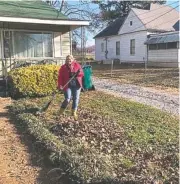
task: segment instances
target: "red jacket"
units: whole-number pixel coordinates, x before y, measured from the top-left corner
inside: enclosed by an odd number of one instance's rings
[[[69,65],[65,64],[63,65],[62,65],[59,71],[58,78],[58,88],[59,90],[61,85],[63,87],[69,80],[70,79],[68,66]],[[80,64],[75,61],[74,60],[71,64],[70,70],[72,71],[70,72],[77,72],[80,68],[80,72],[76,78],[81,88],[82,86],[82,79],[84,75],[83,71]],[[68,85],[62,90],[66,91],[68,87]]]

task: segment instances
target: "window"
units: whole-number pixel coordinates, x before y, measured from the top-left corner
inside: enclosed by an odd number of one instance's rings
[[[131,39],[130,42],[130,53],[131,55],[135,55],[135,39]]]
[[[116,44],[116,55],[120,55],[120,41],[117,41]]]
[[[157,44],[150,44],[149,46],[149,50],[157,50]]]
[[[172,49],[177,48],[177,42],[171,42],[167,43],[167,49]]]
[[[132,26],[132,21],[130,21],[130,26]]]
[[[44,48],[43,46],[44,50],[43,48],[44,57],[53,57],[53,50],[52,49],[53,47],[52,38],[53,40],[52,35],[53,37],[52,33],[48,33],[44,34],[43,32],[43,44]]]
[[[101,43],[101,52],[104,52],[104,43]]]
[[[166,43],[159,43],[157,46],[159,50],[167,49],[166,48]]]
[[[14,52],[13,54],[20,58],[26,58],[31,57],[29,58],[40,57],[53,57],[52,42],[52,33],[33,32],[29,32],[13,31],[15,32],[11,32],[11,45],[12,49]],[[9,55],[5,52],[6,57]],[[7,39],[5,39],[5,42],[7,42]]]

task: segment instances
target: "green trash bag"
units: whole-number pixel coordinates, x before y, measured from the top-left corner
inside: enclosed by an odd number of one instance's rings
[[[92,69],[91,65],[86,65],[84,66],[83,67],[84,76],[83,79],[83,86],[84,90],[94,90],[94,86],[92,82]]]

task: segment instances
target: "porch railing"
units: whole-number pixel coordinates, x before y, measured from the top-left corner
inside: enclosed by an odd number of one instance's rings
[[[8,59],[6,59],[0,60],[0,77],[2,78],[6,78],[8,74],[9,71],[15,68],[26,66],[32,65],[36,65],[51,64],[59,65],[64,63],[65,59],[64,57],[60,57],[62,58],[50,59],[21,59],[22,60],[16,59],[11,59],[11,61]]]

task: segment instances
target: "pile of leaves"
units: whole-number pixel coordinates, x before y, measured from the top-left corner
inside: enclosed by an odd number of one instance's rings
[[[73,121],[75,120],[71,117],[60,117],[51,128],[51,130],[55,135],[59,136],[62,140],[68,144],[68,139],[75,138],[80,139],[85,142],[83,143],[89,145],[93,148],[99,148],[101,152],[108,153],[115,152],[125,143],[120,144],[120,142],[123,142],[122,138],[124,138],[124,133],[122,128],[115,122],[111,119],[101,117],[96,114],[91,114],[86,110],[81,110],[80,113],[80,117],[79,121]],[[119,144],[116,148],[113,146],[113,142],[119,142]],[[61,122],[63,123],[58,123]]]
[[[168,182],[175,181],[179,178],[172,173],[178,172],[178,155],[174,154],[169,155],[169,153],[162,152],[155,147],[147,147],[143,148],[143,145],[137,147],[133,144],[133,140],[129,138],[122,127],[118,123],[107,117],[102,116],[95,113],[89,113],[89,111],[85,109],[81,109],[79,121],[76,121],[71,117],[62,116],[53,122],[51,121],[47,124],[51,124],[50,128],[49,128],[52,133],[59,137],[59,138],[64,144],[75,148],[79,150],[79,154],[82,155],[87,152],[87,148],[93,149],[97,156],[99,154],[103,154],[107,156],[111,162],[111,166],[110,166],[113,171],[113,175],[118,181],[125,182],[131,181],[139,183],[150,183],[157,180],[162,177],[169,178]],[[96,160],[95,155],[92,154],[92,158]],[[95,173],[99,171],[93,170],[91,172]],[[170,170],[166,170],[167,167],[171,168]]]
[[[79,120],[75,121],[70,115],[68,109],[65,116],[59,116],[58,112],[59,104],[55,103],[45,113],[35,117],[31,111],[44,104],[48,99],[46,98],[31,100],[26,99],[17,101],[11,109],[11,112],[18,115],[18,121],[28,125],[29,132],[44,144],[51,150],[50,160],[67,175],[71,184],[82,183],[101,184],[130,183],[174,183],[178,183],[178,140],[177,135],[176,118],[172,117],[157,110],[146,106],[120,99],[118,100],[111,96],[103,95],[96,92],[89,94],[88,93],[81,95],[84,105],[80,105],[79,112]],[[57,101],[63,100],[61,94],[57,99]],[[90,98],[95,100],[90,100]]]

